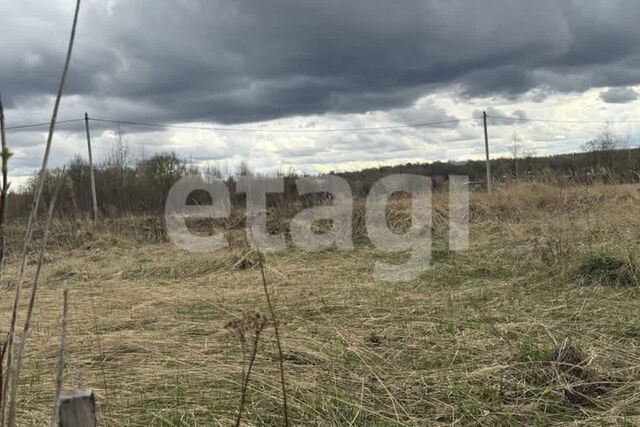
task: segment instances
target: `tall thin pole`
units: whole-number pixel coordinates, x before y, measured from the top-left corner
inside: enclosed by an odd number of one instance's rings
[[[0,145],[1,151],[0,155],[2,162],[2,180],[0,192],[0,276],[3,270],[5,246],[5,233],[4,226],[7,209],[7,197],[9,185],[8,180],[8,161],[11,154],[8,149],[6,144],[5,125],[4,110],[1,95],[0,98]],[[1,359],[0,363],[4,363]]]
[[[60,399],[64,376],[64,362],[68,315],[68,289],[63,290],[63,314],[61,327],[60,342],[56,375],[54,401],[54,408],[51,419],[50,426],[54,427],[60,423],[58,418],[59,414]]]
[[[94,170],[92,158],[91,140],[90,135],[89,118],[88,113],[85,113],[85,123],[86,133],[88,148],[88,154],[90,173],[91,188],[92,194],[93,211],[94,217],[94,221],[98,221],[98,211],[96,191]]]
[[[491,177],[490,158],[488,138],[487,123],[487,114],[485,110],[483,113],[484,136],[485,140],[486,164],[486,183],[487,193],[491,193],[492,188],[491,187]]]

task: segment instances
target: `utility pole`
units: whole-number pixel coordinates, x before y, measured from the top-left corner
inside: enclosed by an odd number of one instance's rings
[[[491,193],[492,188],[491,187],[491,175],[490,162],[489,145],[488,141],[487,120],[487,115],[486,111],[483,111],[483,115],[484,135],[485,140],[486,162],[486,183],[487,193]]]
[[[94,171],[92,157],[91,140],[90,136],[89,119],[88,113],[85,113],[85,123],[86,133],[88,148],[88,155],[90,171],[90,176],[92,196],[93,211],[94,217],[94,221],[98,221],[98,209],[96,191]]]

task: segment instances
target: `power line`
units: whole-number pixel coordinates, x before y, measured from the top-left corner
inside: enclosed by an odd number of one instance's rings
[[[597,123],[602,124],[613,123],[611,124],[620,123],[640,123],[640,120],[571,120],[549,119],[526,118],[522,117],[508,117],[502,116],[486,115],[490,118],[503,120],[514,121],[537,122],[564,123],[572,123],[576,124],[587,123]]]
[[[176,125],[171,124],[153,123],[95,118],[91,118],[88,120],[98,122],[118,124],[138,126],[185,129],[194,130],[204,130],[226,132],[256,132],[279,133],[317,133],[340,132],[349,132],[370,131],[389,130],[405,128],[414,128],[435,126],[462,122],[476,119],[477,118],[455,119],[442,121],[397,125],[374,127],[346,128],[302,129],[297,128],[287,129],[281,129],[267,128],[263,129],[253,128],[242,128],[220,127]]]
[[[308,129],[294,128],[284,129],[286,128],[242,128],[207,126],[195,126],[161,123],[157,123],[123,120],[99,118],[89,118],[90,121],[123,125],[163,128],[168,128],[225,132],[249,132],[280,133],[316,133],[380,131],[411,128],[431,127],[482,119],[482,117],[470,117],[472,118],[457,119],[429,122],[404,124],[373,127],[331,128]],[[508,121],[562,123],[585,124],[589,123],[604,124],[640,123],[640,120],[572,120],[550,119],[500,116],[487,114],[488,118]],[[6,127],[5,130],[16,130],[49,126],[51,122],[40,122]],[[59,125],[84,121],[84,119],[69,119],[55,122]]]
[[[26,124],[20,125],[7,127],[4,129],[9,130],[13,130],[31,128],[46,126],[50,126],[50,122],[43,122],[41,123]],[[56,124],[63,124],[83,121],[83,119],[74,119],[70,120],[56,121]]]

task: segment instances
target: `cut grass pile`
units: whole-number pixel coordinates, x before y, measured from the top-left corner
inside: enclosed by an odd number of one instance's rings
[[[640,192],[632,186],[558,189],[542,186],[518,186],[472,197],[472,248],[459,253],[446,249],[446,230],[436,223],[432,266],[416,281],[398,284],[375,282],[372,277],[373,260],[399,261],[402,257],[380,253],[368,245],[359,245],[351,252],[307,253],[293,249],[266,257],[266,271],[281,324],[290,413],[293,425],[542,425],[572,423],[592,425],[640,424],[640,291],[633,261],[640,252]],[[62,231],[48,257],[23,371],[19,408],[20,425],[44,425],[50,418],[62,288],[71,289],[65,387],[90,386],[97,391],[100,426],[227,426],[234,422],[241,388],[243,356],[238,340],[225,326],[249,312],[267,313],[255,255],[239,246],[212,254],[190,254],[161,241],[154,230],[149,242],[100,228],[65,244]],[[263,330],[244,410],[245,425],[282,425],[282,418],[276,347],[271,327]],[[0,303],[7,314],[10,300],[6,286]],[[12,258],[7,267],[10,278],[15,275],[16,263]]]

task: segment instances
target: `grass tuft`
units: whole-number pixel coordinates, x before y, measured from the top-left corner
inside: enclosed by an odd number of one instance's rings
[[[635,266],[629,261],[612,255],[604,254],[591,254],[582,258],[577,271],[579,278],[583,284],[591,284],[609,286],[629,286],[638,285]]]

